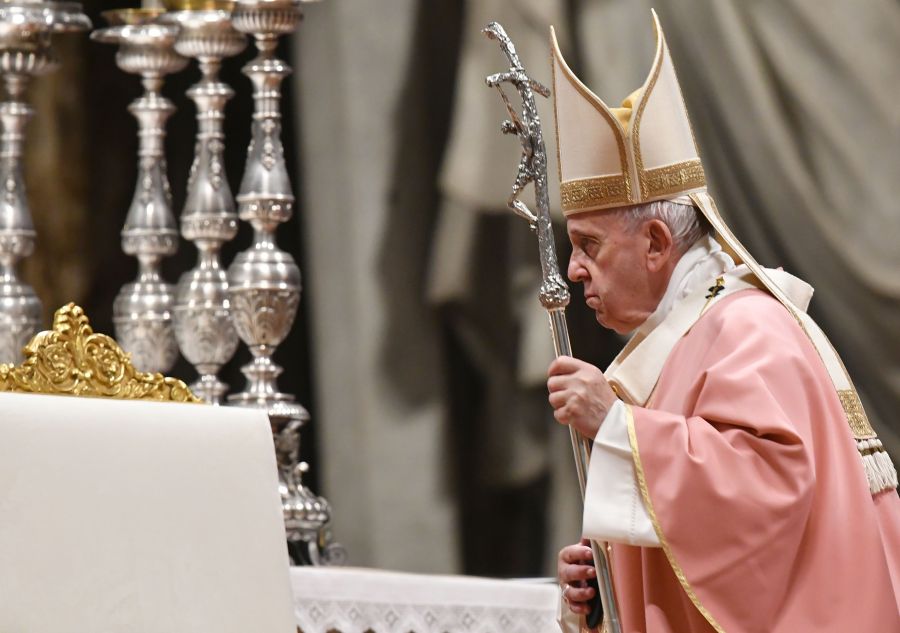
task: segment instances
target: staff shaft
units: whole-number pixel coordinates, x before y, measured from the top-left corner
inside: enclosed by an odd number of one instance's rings
[[[621,629],[613,588],[610,565],[605,542],[591,540],[591,546],[598,582],[598,588],[608,631],[618,633]],[[584,503],[591,442],[570,425],[569,430],[580,491]],[[572,356],[565,313],[565,308],[548,309],[548,313],[554,348],[555,356]]]

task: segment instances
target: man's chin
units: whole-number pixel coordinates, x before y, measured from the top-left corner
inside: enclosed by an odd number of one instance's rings
[[[609,329],[615,331],[614,325],[608,322],[604,315],[599,312],[600,311],[595,311],[595,318],[599,325],[606,329]]]
[[[600,312],[595,311],[595,318],[599,325],[606,329],[611,330],[620,335],[625,336],[631,334],[636,328],[630,325],[609,322]]]

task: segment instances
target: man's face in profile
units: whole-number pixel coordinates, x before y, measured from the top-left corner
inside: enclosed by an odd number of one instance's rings
[[[570,216],[567,222],[567,232],[572,245],[572,251],[567,270],[570,281],[583,283],[585,302],[595,313],[596,319],[602,326],[625,335],[637,328],[655,310],[661,296],[659,272],[649,265],[648,256],[651,251],[653,239],[649,225],[659,220],[648,220],[635,228],[631,227],[620,212],[602,210]]]

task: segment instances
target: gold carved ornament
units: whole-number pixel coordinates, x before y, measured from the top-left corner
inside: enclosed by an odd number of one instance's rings
[[[0,391],[14,392],[196,403],[202,403],[183,381],[156,373],[139,372],[133,366],[129,355],[110,337],[93,331],[83,309],[70,302],[55,313],[52,330],[39,332],[24,348],[25,359],[21,365],[0,364]]]

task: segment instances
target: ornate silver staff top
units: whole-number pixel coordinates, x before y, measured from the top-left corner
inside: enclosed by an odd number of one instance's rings
[[[497,89],[511,118],[502,123],[501,131],[505,134],[517,134],[523,150],[513,188],[507,203],[510,208],[528,221],[530,226],[538,235],[542,273],[543,278],[539,296],[542,306],[548,310],[559,308],[565,309],[570,299],[569,291],[559,272],[549,210],[549,200],[547,180],[547,160],[539,114],[536,107],[534,91],[545,97],[550,97],[550,89],[528,76],[516,52],[514,45],[500,24],[493,22],[482,31],[490,38],[498,40],[511,64],[510,71],[487,76],[486,84]],[[511,83],[518,91],[522,100],[522,113],[520,117],[502,89],[502,83]],[[523,201],[517,197],[530,182],[534,183],[537,213],[533,213]]]
[[[565,310],[570,298],[568,289],[560,274],[556,253],[549,210],[546,152],[539,114],[535,102],[534,91],[548,98],[551,91],[527,74],[508,35],[499,23],[492,22],[483,29],[488,38],[498,40],[511,65],[509,71],[493,74],[486,78],[487,86],[497,88],[510,117],[501,124],[503,134],[517,134],[523,151],[514,183],[507,204],[517,214],[525,218],[538,237],[542,275],[542,282],[539,295],[541,304],[548,312],[556,356],[572,355],[565,318]],[[608,633],[620,633],[620,625],[605,544],[591,541],[602,605]],[[590,451],[590,442],[569,426],[582,500],[585,492],[587,467]],[[533,181],[538,212],[534,214],[519,197],[523,189]],[[521,115],[515,110],[502,88],[503,83],[511,83],[519,93],[522,103]],[[600,611],[594,609],[588,617],[588,624],[592,627],[599,624]]]

